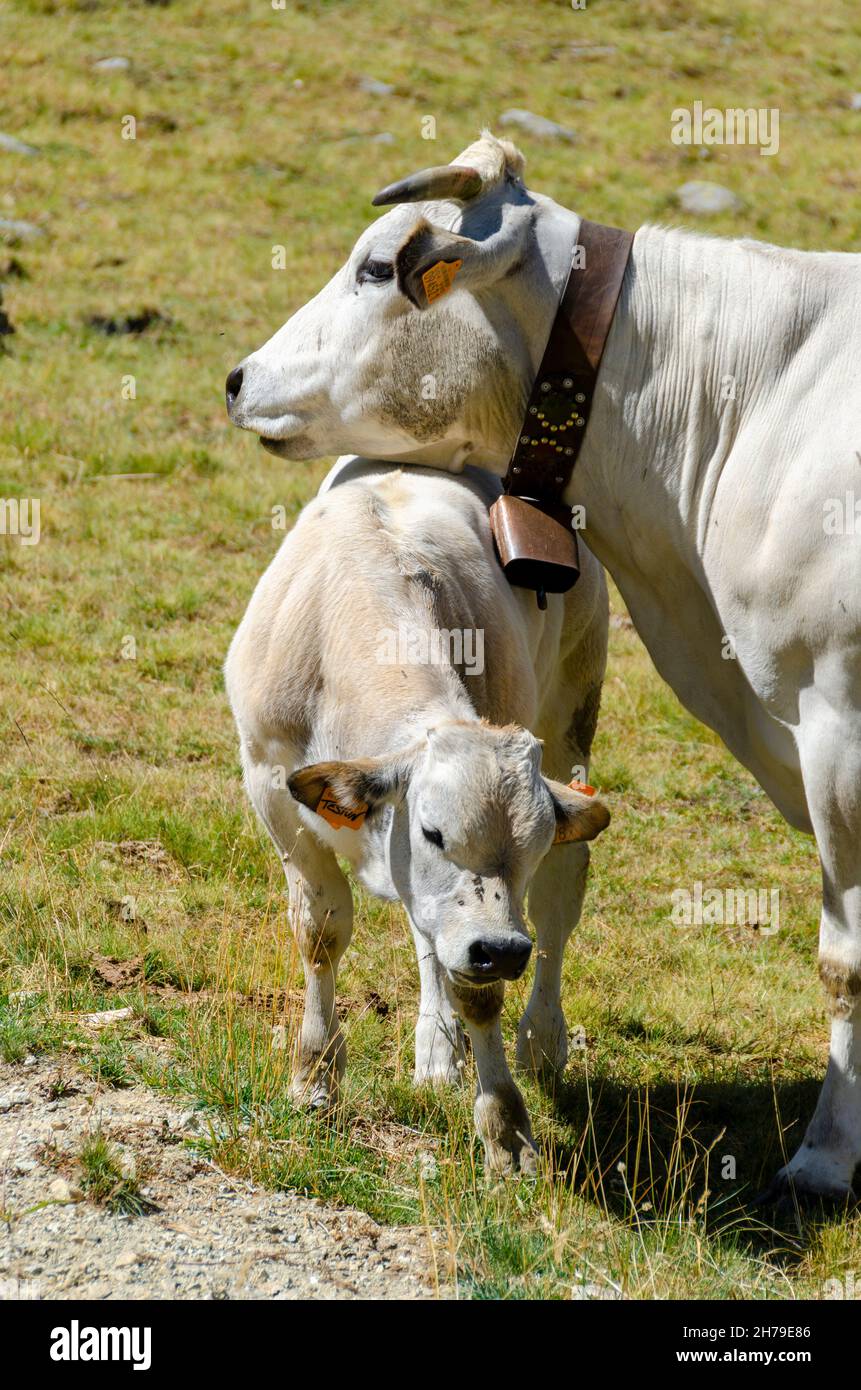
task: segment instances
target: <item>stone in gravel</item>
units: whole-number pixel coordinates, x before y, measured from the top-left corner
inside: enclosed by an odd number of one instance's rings
[[[40,151],[34,146],[20,140],[16,137],[0,131],[0,149],[4,150],[11,153],[28,156],[36,156]]]
[[[115,1262],[115,1268],[122,1269],[130,1268],[139,1263],[141,1263],[143,1258],[141,1254],[132,1248],[127,1248],[120,1252]]]
[[[18,1159],[13,1167],[17,1175],[25,1175],[34,1171],[38,1166],[35,1160],[29,1159]]]
[[[359,89],[368,94],[378,96],[388,96],[392,94],[395,89],[393,85],[381,81],[372,77],[364,76],[359,79]]]
[[[27,1100],[26,1092],[20,1091],[15,1092],[8,1092],[0,1097],[0,1112],[6,1113],[15,1107],[25,1104]]]
[[[97,1281],[74,1289],[74,1298],[89,1301],[99,1301],[111,1299],[115,1291],[113,1285],[106,1281]]]
[[[94,70],[99,71],[119,71],[129,69],[131,65],[129,59],[121,56],[114,56],[98,60],[92,64]]]
[[[698,215],[713,215],[721,212],[738,210],[741,205],[740,200],[731,191],[716,183],[695,180],[685,184],[678,189],[676,196],[684,211]]]
[[[31,241],[44,236],[44,229],[25,220],[11,219],[0,217],[0,237],[10,244],[23,241]]]
[[[500,126],[515,126],[540,139],[557,139],[572,143],[576,138],[573,131],[547,118],[521,108],[512,108],[502,113],[499,119]]]
[[[861,111],[861,92],[853,94],[850,99],[850,108],[854,111]]]
[[[107,1027],[134,1017],[134,1010],[130,1006],[118,1009],[91,1013],[79,1016],[77,1021],[86,1026],[96,1029]]]
[[[53,1200],[62,1201],[71,1201],[75,1199],[76,1189],[73,1189],[67,1180],[63,1178],[56,1178],[50,1184],[48,1189],[49,1195]]]
[[[201,1134],[207,1132],[207,1126],[205,1116],[200,1112],[193,1109],[182,1114],[176,1125],[177,1131],[185,1131],[192,1134]]]
[[[114,1146],[119,1163],[122,1176],[128,1180],[134,1181],[137,1177],[137,1164],[136,1157],[133,1151],[126,1146],[121,1144],[115,1144]]]

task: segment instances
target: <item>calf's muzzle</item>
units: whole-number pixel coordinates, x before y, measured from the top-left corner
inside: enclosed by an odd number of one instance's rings
[[[518,979],[525,969],[532,949],[532,942],[525,936],[513,935],[502,939],[479,938],[471,942],[468,953],[470,971],[478,981],[485,980],[490,981],[500,979],[512,981]]]

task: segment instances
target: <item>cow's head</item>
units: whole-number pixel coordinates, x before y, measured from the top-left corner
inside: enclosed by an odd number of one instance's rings
[[[558,838],[552,853],[570,853],[566,842],[591,840],[609,824],[609,812],[601,802],[541,775],[541,743],[524,728],[447,720],[428,730],[426,738],[406,751],[386,757],[321,763],[302,768],[288,780],[292,796],[314,811],[328,787],[341,807],[379,817],[387,805],[394,806],[389,846],[392,880],[415,925],[431,943],[440,962],[455,983],[477,985],[521,976],[532,948],[524,923],[524,897],[536,867]]]
[[[514,146],[486,134],[450,164],[420,172],[382,191],[374,202],[398,204],[363,233],[345,265],[313,300],[297,311],[273,337],[232,371],[227,381],[228,412],[233,422],[256,433],[271,451],[290,460],[347,452],[458,468],[468,459],[490,467],[507,463],[515,441],[529,389],[570,263],[578,220],[557,205],[527,191],[521,179],[523,159]]]

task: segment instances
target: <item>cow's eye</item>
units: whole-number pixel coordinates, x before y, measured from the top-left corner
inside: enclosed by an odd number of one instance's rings
[[[442,850],[443,847],[443,837],[440,831],[436,829],[429,829],[423,826],[422,831],[426,840]]]
[[[394,274],[394,267],[392,263],[368,258],[361,266],[357,278],[360,283],[368,281],[381,283],[391,280]]]

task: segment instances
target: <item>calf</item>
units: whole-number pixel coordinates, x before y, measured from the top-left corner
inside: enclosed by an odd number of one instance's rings
[[[499,1023],[505,982],[521,977],[532,949],[523,914],[526,890],[538,945],[534,987],[518,1033],[517,1062],[532,1071],[565,1066],[568,1036],[560,998],[563,947],[581,913],[591,839],[609,823],[603,803],[565,784],[586,774],[606,658],[608,607],[603,569],[584,548],[580,581],[568,595],[551,595],[543,612],[532,593],[509,587],[494,557],[486,512],[499,482],[470,468],[461,478],[348,459],[337,476],[303,512],[257,587],[226,660],[226,684],[239,731],[245,781],[251,800],[280,852],[288,880],[290,919],[306,969],[305,1004],[291,1093],[298,1102],[323,1107],[333,1103],[347,1055],[335,1008],[336,970],[352,934],[352,892],[335,856],[345,859],[370,892],[405,904],[418,953],[421,995],[416,1037],[415,1081],[453,1081],[462,1074],[463,1044],[458,1017],[469,1032],[477,1070],[475,1119],[491,1172],[535,1166],[529,1116],[507,1065]]]

